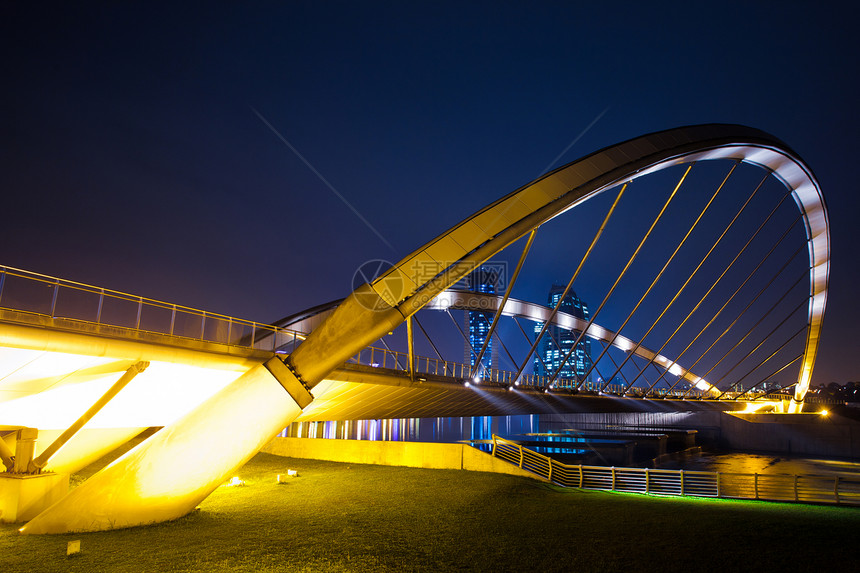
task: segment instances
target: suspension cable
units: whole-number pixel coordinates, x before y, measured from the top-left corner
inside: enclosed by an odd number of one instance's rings
[[[754,401],[764,397],[774,392],[780,392],[793,386],[797,384],[797,381],[793,381],[788,384],[780,387],[774,390],[768,391],[752,399]],[[803,352],[787,363],[782,367],[763,379],[763,381],[774,376],[789,367],[795,362],[799,360],[803,357]]]
[[[514,322],[516,323],[528,344],[532,342],[529,336],[522,327],[516,316],[514,316]],[[540,353],[533,354],[538,358],[544,369],[547,372],[548,368]],[[515,382],[521,378],[519,376],[515,376],[514,379]]]
[[[805,270],[801,275],[764,314],[757,323],[758,325],[765,320],[790,293],[807,275]],[[732,329],[751,306],[752,302],[745,307],[737,317],[704,352],[694,364],[698,364],[711,349]],[[719,364],[723,360],[752,334],[752,328],[747,334],[735,343],[735,344],[702,378],[710,374]],[[689,393],[689,389],[684,395],[685,397]],[[684,374],[689,373],[689,368]]]
[[[733,259],[702,297],[663,344],[657,352],[659,354],[670,342],[692,316],[696,312],[752,243],[789,195],[785,194]],[[696,337],[696,339],[714,322],[719,315],[761,267],[764,263],[787,236],[800,219],[802,215],[798,215],[781,236],[731,296],[704,328]],[[676,383],[684,378],[689,371],[689,368],[679,379]],[[685,350],[691,346],[692,341]]]
[[[598,315],[638,255],[653,230],[661,219],[672,200],[675,196],[694,165],[690,164],[669,196],[656,217],[629,259],[619,275],[590,319],[586,326],[580,333],[571,348],[563,360],[562,365],[567,362],[577,346],[596,319]],[[597,361],[593,361],[591,367],[584,377],[586,380]],[[582,383],[581,381],[576,388],[578,390]]]
[[[751,370],[744,377],[750,374],[761,366],[771,358],[792,340],[801,332],[805,329],[801,329],[794,335],[767,359]],[[762,382],[781,372],[787,368],[798,359],[795,358],[787,364],[772,372],[763,378],[758,381]],[[750,391],[750,390],[758,384],[755,384],[734,398],[735,400],[739,399]],[[796,385],[796,382],[791,383]],[[802,354],[798,356],[802,357]]]
[[[530,233],[513,274],[508,284],[502,300],[499,305],[494,316],[487,335],[477,356],[475,368],[470,372],[470,376],[474,376],[477,369],[477,365],[481,363],[484,354],[489,344],[508,299],[535,238],[537,230],[535,227]],[[512,363],[516,368],[517,364],[516,361],[511,358]]]
[[[430,344],[439,359],[445,362],[445,360],[425,329],[418,320],[417,315],[413,315],[412,317],[414,321],[419,328],[422,332]]]
[[[407,370],[400,362],[397,352],[393,351],[389,345],[386,342],[384,338],[379,338],[380,342],[382,343],[386,350],[390,352],[394,358],[397,366],[404,370]]]
[[[644,293],[618,329],[616,330],[610,343],[611,344],[629,322],[658,282],[703,218],[734,171],[739,163],[736,162],[712,195],[691,226],[662,267]],[[633,349],[629,352],[616,371],[621,369],[641,346],[645,339],[652,331],[668,310],[668,306],[653,323],[642,338],[636,343]],[[684,284],[669,304],[669,307],[677,299],[691,280],[692,275]]]
[[[761,348],[768,339],[799,310],[808,303],[808,298],[801,301],[801,303],[797,306],[775,327],[753,348],[749,351],[739,360],[719,379],[715,385],[720,383],[736,368],[760,348]],[[717,398],[718,399],[727,391],[731,389],[738,382],[734,382],[727,390],[722,392]],[[750,333],[761,324],[761,320],[751,328]],[[803,326],[799,332],[805,329],[806,325]]]
[[[643,344],[647,336],[673,305],[719,245],[734,225],[772,173],[768,171],[752,192],[738,211],[678,291],[643,337],[637,342],[637,347]],[[654,357],[638,373],[628,387],[632,387],[648,366],[654,364],[654,360],[663,350],[686,321],[686,318],[656,352]],[[739,163],[736,163],[717,190],[718,193]],[[710,289],[692,311],[687,318],[702,304],[710,291]],[[649,392],[653,386],[652,384],[645,392]],[[663,372],[660,377],[654,384],[663,378]]]
[[[449,309],[446,308],[445,311],[452,321],[462,336],[471,353],[469,356],[470,361],[473,356],[476,356],[476,353],[469,339],[463,330],[454,318]]]
[[[515,380],[519,378],[535,351],[546,330],[553,320],[572,286],[602,234],[611,216],[619,203],[622,196],[630,183],[624,183],[618,193],[608,212],[604,218],[602,223],[583,256],[579,264],[549,316],[545,322],[540,332],[536,337],[515,375]],[[674,193],[674,192],[660,213],[661,217],[665,210]],[[692,165],[686,171],[684,177],[688,173]]]
[[[611,354],[611,352],[607,352],[606,355],[609,358],[613,365],[617,367],[617,363],[614,358]],[[609,346],[607,342],[601,341],[601,351]],[[606,382],[607,379],[601,375],[595,364],[594,370],[597,371],[599,376]],[[621,375],[623,379],[627,382],[627,380],[623,372],[616,371],[616,373]],[[613,379],[609,379],[610,382]]]

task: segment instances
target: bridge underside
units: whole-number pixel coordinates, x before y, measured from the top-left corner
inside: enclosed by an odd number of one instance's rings
[[[744,402],[719,402],[695,400],[635,399],[585,393],[574,394],[561,390],[548,393],[534,389],[510,390],[506,387],[483,384],[473,384],[467,387],[457,380],[440,376],[426,375],[413,381],[403,372],[360,365],[346,364],[313,389],[317,397],[296,421],[319,421],[400,418],[444,417],[597,412],[657,412],[708,409],[732,410],[744,408]]]

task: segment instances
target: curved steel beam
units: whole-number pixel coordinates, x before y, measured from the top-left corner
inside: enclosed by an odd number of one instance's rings
[[[601,150],[560,168],[509,194],[464,220],[407,256],[372,283],[360,286],[312,334],[288,359],[288,366],[309,388],[316,384],[347,358],[391,330],[482,263],[538,226],[594,196],[617,185],[675,165],[703,160],[732,159],[767,169],[791,192],[804,218],[809,255],[810,283],[807,341],[792,407],[793,412],[799,410],[808,387],[815,360],[826,301],[829,272],[829,231],[827,210],[818,184],[811,170],[794,151],[778,139],[762,131],[738,125],[711,124],[677,128],[642,136]]]
[[[593,323],[589,326],[589,321],[561,311],[556,312],[554,317],[552,308],[544,305],[508,298],[502,311],[502,315],[512,317],[523,318],[537,322],[545,322],[551,318],[551,323],[567,330],[583,331],[587,326],[586,336],[612,345],[626,352],[630,352],[656,364],[677,376],[684,375],[684,380],[702,390],[718,394],[719,392],[703,379],[691,373],[666,357],[637,344],[632,340]],[[456,290],[446,290],[424,307],[428,309],[439,310],[453,309],[494,313],[501,303],[502,295]]]

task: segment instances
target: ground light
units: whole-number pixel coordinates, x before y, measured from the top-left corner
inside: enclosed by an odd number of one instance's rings
[[[278,484],[283,484],[287,483],[290,479],[298,477],[298,473],[297,470],[288,469],[286,474],[278,474],[276,479]]]

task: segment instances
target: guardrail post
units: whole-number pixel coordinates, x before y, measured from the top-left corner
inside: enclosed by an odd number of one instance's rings
[[[616,487],[616,469],[613,465],[611,468],[611,472],[612,480],[611,490],[614,491]]]
[[[648,494],[650,493],[650,481],[648,468],[645,468],[645,493]]]
[[[252,330],[251,334],[250,347],[254,349],[255,341],[255,337],[256,323],[252,323]]]
[[[497,443],[496,436],[494,433],[492,436],[492,445],[491,456],[495,457],[496,455],[496,447]]]
[[[754,489],[755,499],[759,499],[758,488],[758,474],[754,472]]]
[[[5,268],[4,270],[0,275],[0,301],[2,301],[3,290],[5,283],[6,273]]]
[[[201,323],[201,331],[200,340],[203,340],[205,336],[205,327],[206,315],[205,310],[202,314]]]
[[[718,498],[721,497],[720,484],[720,472],[716,472],[716,494]]]
[[[552,459],[548,457],[548,476],[547,478],[550,482],[552,479]]]
[[[834,488],[834,493],[836,505],[840,503],[839,498],[839,483],[840,479],[838,475],[836,477],[835,475]]]
[[[518,445],[519,453],[519,467],[522,468],[523,466],[523,449],[521,445]]]
[[[684,469],[680,470],[680,492],[681,496],[685,496],[685,478]]]
[[[232,318],[231,316],[228,320],[228,329],[227,333],[226,342],[227,344],[231,344],[231,338],[232,322]],[[277,329],[275,332],[275,336],[277,336]]]
[[[583,469],[582,471],[582,466],[581,464],[577,467],[579,467],[579,489],[583,488],[584,478]]]
[[[174,333],[175,324],[176,312],[176,306],[175,303],[172,307],[171,319],[170,324],[170,329],[169,334],[172,336]],[[100,302],[100,306],[101,308],[101,304]]]
[[[798,475],[794,474],[794,499],[796,502],[799,501],[798,492]]]
[[[139,301],[137,314],[136,321],[135,330],[139,330],[140,328],[142,309],[143,304],[142,297],[139,297]]]

